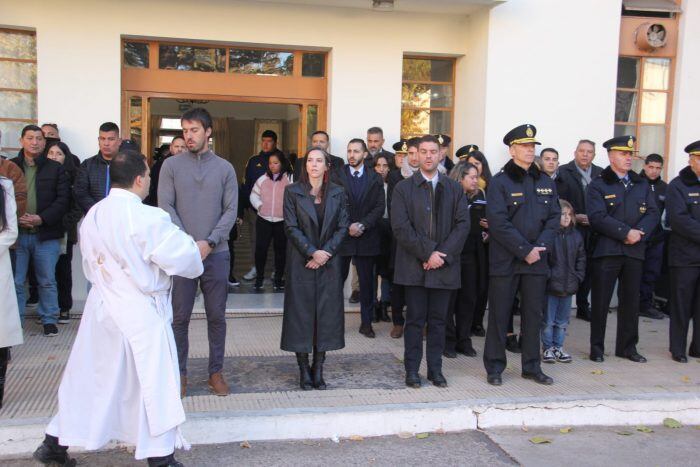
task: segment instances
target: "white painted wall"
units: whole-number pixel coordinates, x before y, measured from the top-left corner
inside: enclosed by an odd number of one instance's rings
[[[125,0],[116,5],[108,0],[57,0],[52,3],[50,15],[41,0],[4,2],[0,8],[0,23],[4,25],[36,28],[37,35],[39,120],[56,122],[62,127],[62,135],[76,153],[84,157],[95,153],[97,129],[101,121],[120,121],[120,36],[127,35],[278,45],[326,47],[331,49],[329,103],[329,127],[336,149],[353,137],[364,137],[367,127],[375,125],[383,127],[390,146],[399,137],[402,57],[404,51],[460,55],[465,53],[466,45],[460,32],[464,17],[393,12],[387,13],[356,9],[326,8],[315,6],[270,4],[240,1],[202,1],[194,3],[184,0]]]
[[[700,27],[700,3],[696,0],[685,0],[682,4],[683,11],[680,22],[679,48],[677,54],[673,110],[668,175],[669,179],[673,178],[678,172],[688,164],[687,154],[683,150],[689,143],[700,140],[700,116],[698,109],[700,102]]]
[[[504,3],[491,9],[488,41],[484,144],[493,172],[497,171],[509,157],[502,139],[506,132],[519,124],[532,122],[538,129],[537,137],[544,145],[558,148],[563,163],[571,160],[577,141],[584,137],[600,143],[612,137],[613,131],[621,0],[597,0],[575,1],[547,0],[528,1],[518,0]],[[599,150],[597,163],[606,166],[608,161],[603,151]]]

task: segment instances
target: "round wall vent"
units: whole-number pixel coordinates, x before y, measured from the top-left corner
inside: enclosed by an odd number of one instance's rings
[[[667,30],[662,24],[656,23],[643,23],[635,30],[635,43],[638,48],[643,51],[649,52],[665,46],[667,42]]]

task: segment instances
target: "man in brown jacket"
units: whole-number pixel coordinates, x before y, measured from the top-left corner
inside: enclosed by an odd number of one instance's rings
[[[26,209],[27,195],[27,190],[26,181],[22,171],[17,165],[10,161],[2,158],[0,158],[0,175],[9,179],[12,180],[15,193],[17,208],[17,212],[18,218],[24,214]]]

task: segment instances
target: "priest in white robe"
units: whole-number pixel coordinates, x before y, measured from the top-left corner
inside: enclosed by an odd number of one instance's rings
[[[80,325],[58,392],[58,412],[47,427],[45,440],[34,454],[35,459],[46,464],[74,465],[75,460],[68,457],[67,446],[80,446],[90,450],[97,449],[114,440],[135,445],[135,459],[148,459],[149,466],[180,466],[173,456],[174,448],[188,448],[178,428],[186,419],[180,396],[180,386],[177,354],[172,331],[171,276],[198,277],[203,271],[201,256],[194,240],[173,224],[165,211],[142,204],[150,186],[150,172],[143,155],[126,151],[115,156],[110,165],[111,190],[108,196],[89,210],[80,229],[80,245],[85,276],[92,283]]]

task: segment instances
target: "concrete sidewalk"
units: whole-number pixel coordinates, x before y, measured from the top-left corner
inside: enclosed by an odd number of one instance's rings
[[[403,386],[403,341],[389,338],[390,323],[375,324],[377,339],[368,339],[359,334],[359,314],[346,314],[346,348],[327,355],[326,369],[327,391],[299,391],[294,356],[279,349],[281,318],[274,308],[268,308],[265,315],[255,315],[254,308],[228,318],[225,373],[234,393],[226,397],[211,396],[205,388],[207,347],[205,318],[193,319],[190,330],[190,394],[183,402],[189,417],[183,431],[192,443],[214,443],[247,440],[324,438],[349,435],[378,436],[402,432],[447,431],[508,426],[545,426],[562,425],[659,423],[668,415],[687,423],[700,423],[700,360],[693,359],[687,364],[673,363],[668,353],[668,321],[640,320],[640,352],[650,360],[647,364],[637,364],[609,355],[603,365],[588,361],[588,323],[572,318],[565,347],[575,356],[571,364],[542,365],[555,382],[553,386],[541,386],[521,378],[519,355],[508,353],[509,362],[502,388],[487,385],[482,360],[483,338],[473,338],[479,357],[444,359],[444,372],[450,387],[441,390],[425,383],[419,391]],[[6,454],[27,452],[41,437],[43,426],[56,409],[56,389],[79,323],[77,319],[61,327],[59,337],[44,338],[39,325],[27,320],[25,345],[14,348],[6,386],[5,404],[0,413],[0,452]],[[609,315],[607,349],[614,349],[615,313]]]

